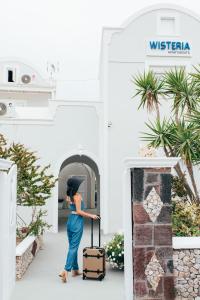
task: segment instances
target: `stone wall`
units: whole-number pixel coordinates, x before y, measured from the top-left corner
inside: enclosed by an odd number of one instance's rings
[[[199,296],[200,296],[200,251],[199,249],[195,249],[187,250],[183,249],[185,250],[174,250],[174,256],[173,254],[174,264],[174,271],[175,281],[176,293],[177,295],[176,300],[184,300],[182,299],[192,300]]]
[[[42,239],[41,237],[37,237],[35,240],[26,250],[21,256],[16,256],[16,278],[17,280],[21,279],[30,264],[33,260],[35,256],[39,250],[42,246]]]
[[[163,300],[171,300],[175,299],[175,293],[173,273],[173,261],[172,236],[171,213],[171,168],[157,168],[153,169],[149,168],[134,168],[131,175],[132,181],[132,197],[133,219],[133,268],[134,272],[133,277],[134,295],[134,299]]]

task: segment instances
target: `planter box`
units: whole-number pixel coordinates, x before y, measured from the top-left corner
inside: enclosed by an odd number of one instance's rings
[[[41,250],[42,246],[42,238],[40,235],[39,237],[33,236],[28,236],[21,242],[17,245],[16,250],[16,278],[17,280],[22,278],[28,267],[33,260],[40,248]]]
[[[200,249],[200,237],[173,237],[173,248],[176,249]]]

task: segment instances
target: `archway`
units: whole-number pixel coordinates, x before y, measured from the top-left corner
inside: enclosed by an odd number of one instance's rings
[[[78,176],[84,178],[84,182],[80,186],[79,190],[83,197],[86,211],[100,214],[100,176],[98,167],[96,163],[92,159],[85,155],[73,155],[65,160],[62,164],[60,168],[58,186],[58,227],[62,226],[66,220],[66,217],[69,212],[69,210],[65,200],[66,192],[66,183],[69,177]]]

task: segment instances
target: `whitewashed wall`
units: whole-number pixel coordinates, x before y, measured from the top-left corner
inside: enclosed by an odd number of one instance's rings
[[[0,222],[0,236],[1,240],[0,255],[0,270],[1,268],[0,277],[0,300],[9,300],[11,294],[13,290],[15,283],[15,269],[16,235],[16,183],[17,173],[16,166],[11,162],[0,159]]]
[[[146,111],[142,109],[138,111],[139,97],[133,99],[132,96],[137,92],[132,81],[132,77],[143,71],[148,69],[150,65],[158,66],[167,65],[185,65],[188,70],[191,70],[192,65],[200,63],[200,47],[196,34],[200,29],[200,20],[183,9],[166,4],[167,5],[159,5],[145,9],[129,19],[121,28],[105,28],[103,34],[103,41],[101,55],[101,92],[104,103],[105,129],[104,136],[104,166],[106,181],[110,188],[107,192],[107,198],[105,202],[107,206],[107,220],[113,219],[108,225],[108,231],[115,231],[122,227],[122,216],[121,205],[122,193],[121,176],[123,169],[123,161],[125,157],[138,155],[141,132],[146,130],[145,124],[149,119],[153,120],[153,115],[147,115]],[[160,40],[168,40],[173,39],[184,40],[188,40],[192,48],[191,56],[161,56],[147,55],[146,43],[149,39]],[[178,31],[170,35],[164,35],[159,32],[160,27],[158,21],[159,16],[172,17],[177,17],[178,25]],[[161,109],[164,114],[170,117],[169,105],[163,100]],[[111,214],[113,206],[115,209],[115,214]],[[111,127],[106,127],[110,121]]]
[[[105,232],[115,232],[123,228],[122,203],[122,188],[121,175],[123,171],[123,161],[126,156],[138,156],[141,132],[145,130],[145,122],[153,118],[143,110],[138,111],[139,98],[131,99],[135,92],[131,77],[153,65],[185,65],[189,71],[194,64],[200,63],[200,48],[196,34],[200,29],[200,19],[184,9],[166,4],[147,8],[129,19],[123,26],[116,28],[105,28],[103,32],[100,62],[100,81],[68,81],[62,80],[57,83],[56,99],[48,101],[46,108],[42,107],[44,99],[37,95],[34,104],[36,108],[28,107],[19,113],[17,119],[0,121],[1,132],[12,141],[23,143],[31,149],[38,151],[38,155],[41,159],[41,164],[51,164],[51,170],[57,178],[62,162],[73,155],[82,154],[87,156],[97,164],[100,174],[101,206],[102,226]],[[166,39],[170,38],[189,41],[192,47],[191,56],[152,56],[147,54],[146,43],[147,39]],[[178,32],[173,37],[160,34],[158,15],[169,16],[177,16],[178,24]],[[57,184],[47,205],[48,213],[48,222],[53,225],[52,230],[57,232],[58,190]],[[169,104],[162,102],[162,113],[170,115]],[[34,100],[31,95],[30,99]]]
[[[53,118],[38,118],[38,120],[36,115],[34,119],[18,118],[14,120],[0,120],[1,128],[1,133],[5,135],[8,138],[9,142],[15,141],[23,144],[30,149],[37,151],[37,154],[40,159],[39,162],[43,165],[51,164],[50,172],[52,172],[56,178],[59,176],[60,168],[64,161],[71,156],[81,154],[85,154],[95,161],[99,167],[99,125],[100,119],[98,111],[99,109],[99,103],[95,105],[78,103],[71,103],[56,100],[58,101],[51,101],[52,111]],[[58,214],[58,183],[55,188],[52,192],[52,196],[49,200],[46,206],[48,212],[47,221],[53,226],[51,230],[57,232]],[[24,219],[28,222],[30,218],[30,209],[24,208],[18,208],[18,210]]]

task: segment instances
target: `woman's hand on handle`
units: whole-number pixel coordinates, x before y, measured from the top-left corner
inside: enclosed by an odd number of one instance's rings
[[[100,219],[100,216],[98,215],[93,214],[92,213],[91,218],[95,220]]]

